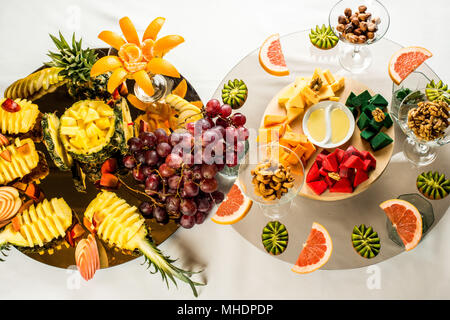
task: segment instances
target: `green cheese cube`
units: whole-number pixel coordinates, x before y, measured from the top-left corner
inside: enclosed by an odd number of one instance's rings
[[[370,141],[377,133],[378,132],[374,131],[370,128],[366,128],[365,130],[361,131],[360,136],[365,140]]]
[[[369,118],[373,118],[372,111],[374,111],[377,107],[371,104],[369,104],[367,105],[362,107],[361,112],[364,112]]]
[[[383,122],[384,127],[389,128],[393,125],[393,121],[391,117],[388,112],[387,114],[385,111],[384,115],[385,113],[385,120]]]
[[[356,107],[353,104],[353,99],[357,96],[352,92],[351,92],[348,97],[345,104],[348,107]]]
[[[351,112],[353,115],[356,120],[358,116],[359,111],[358,113],[358,108],[354,107],[348,107],[348,108]]]
[[[357,124],[358,128],[362,131],[369,126],[370,122],[371,119],[364,113],[361,113],[361,114],[357,122]]]
[[[383,126],[383,122],[379,122],[375,121],[375,120],[373,117],[371,120],[370,118],[369,125],[369,129],[370,127],[373,131],[378,132],[380,131]]]
[[[367,105],[369,100],[372,98],[372,97],[368,91],[367,89],[357,96],[361,103],[361,105]]]
[[[393,141],[389,136],[382,132],[380,132],[375,136],[374,136],[370,142],[371,146],[374,151],[376,151],[381,149],[392,143]]]
[[[382,95],[378,94],[374,95],[369,101],[370,103],[379,107],[380,107],[384,108],[388,106],[388,102]]]

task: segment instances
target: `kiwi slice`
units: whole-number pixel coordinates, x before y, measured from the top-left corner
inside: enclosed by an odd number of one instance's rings
[[[435,80],[431,80],[431,82],[427,85],[425,90],[427,98],[431,101],[440,100],[447,102],[445,103],[450,103],[450,90],[448,90],[448,85],[443,83],[441,80],[435,84]]]
[[[424,172],[420,174],[417,178],[416,183],[417,188],[423,195],[429,199],[433,200],[437,200],[445,198],[449,194],[450,190],[450,180],[446,179],[445,175],[438,172],[428,171],[430,172]]]
[[[369,259],[373,258],[379,254],[381,246],[380,241],[378,234],[374,231],[372,227],[366,227],[363,223],[359,227],[357,226],[354,227],[351,237],[353,246],[357,253],[363,257]]]
[[[320,49],[324,49],[327,50],[335,47],[339,41],[339,39],[334,32],[333,28],[330,27],[330,26],[326,27],[324,23],[320,28],[318,24],[315,29],[311,29],[309,36],[311,43],[316,47]]]
[[[235,79],[233,81],[231,80],[224,84],[222,91],[222,99],[223,103],[228,104],[233,108],[231,109],[237,109],[243,106],[247,98],[248,90],[246,85],[243,80]]]
[[[288,243],[288,232],[286,228],[283,224],[278,221],[270,221],[264,228],[262,234],[262,242],[265,249],[269,254],[274,255],[278,255],[284,252],[287,247]]]

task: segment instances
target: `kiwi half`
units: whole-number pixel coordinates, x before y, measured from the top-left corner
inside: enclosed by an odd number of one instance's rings
[[[336,46],[339,41],[339,39],[334,32],[333,28],[330,27],[330,26],[326,27],[324,23],[320,28],[318,24],[315,29],[311,29],[311,31],[309,35],[310,40],[313,45],[318,48],[327,50],[332,48]]]
[[[283,224],[278,221],[271,221],[263,228],[262,237],[262,242],[265,249],[269,254],[274,255],[278,255],[284,252],[287,247],[288,243],[288,232],[286,228]]]
[[[373,258],[379,254],[381,246],[380,241],[378,234],[374,231],[372,227],[366,227],[363,223],[359,227],[357,226],[354,227],[351,237],[353,246],[357,253],[363,257],[369,259]]]
[[[443,83],[441,80],[435,84],[435,80],[431,80],[431,81],[426,87],[425,92],[427,97],[430,101],[441,100],[447,102],[445,103],[450,103],[450,90],[448,90],[448,85]]]
[[[433,200],[437,200],[445,198],[449,194],[450,190],[450,180],[446,179],[445,175],[438,172],[428,171],[430,172],[424,172],[420,174],[417,178],[416,185],[419,191],[427,198]]]
[[[243,106],[247,98],[248,90],[246,85],[243,80],[235,79],[233,81],[231,80],[224,84],[222,91],[222,99],[223,103],[228,104],[233,108],[231,109],[237,109]]]

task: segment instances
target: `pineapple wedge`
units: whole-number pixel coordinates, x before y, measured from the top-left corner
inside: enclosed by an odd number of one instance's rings
[[[204,284],[194,282],[189,278],[193,272],[183,270],[173,265],[172,260],[168,257],[163,255],[150,238],[145,224],[145,220],[139,212],[137,208],[129,205],[126,201],[118,197],[115,193],[107,191],[102,191],[88,206],[83,216],[96,227],[97,236],[103,241],[118,248],[133,251],[139,251],[144,255],[150,267],[153,264],[155,271],[159,271],[164,281],[168,284],[167,277],[176,284],[175,277],[189,284],[191,287],[195,296],[197,296],[197,292],[195,286]]]

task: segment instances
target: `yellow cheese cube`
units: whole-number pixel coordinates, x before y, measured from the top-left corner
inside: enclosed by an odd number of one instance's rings
[[[323,74],[325,78],[326,79],[328,84],[330,85],[335,82],[335,78],[334,77],[332,74],[329,69],[325,69],[327,70],[324,70]]]
[[[320,101],[325,100],[326,100],[329,98],[334,96],[334,92],[333,91],[329,85],[325,85],[323,86],[322,86],[318,93],[318,98],[319,96]]]
[[[342,77],[340,78],[332,84],[331,83],[331,88],[333,91],[335,93],[343,88],[344,88],[345,84],[345,79],[346,78]]]
[[[301,94],[307,103],[308,106],[313,105],[319,102],[320,100],[316,92],[313,91],[309,86],[306,86],[301,90]]]
[[[280,106],[284,107],[286,103],[289,99],[295,95],[296,90],[295,85],[291,85],[293,86],[290,86],[283,91],[278,98],[278,102]]]

